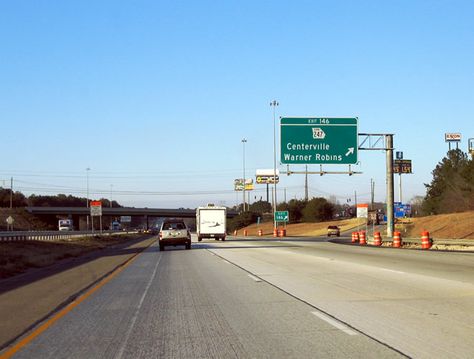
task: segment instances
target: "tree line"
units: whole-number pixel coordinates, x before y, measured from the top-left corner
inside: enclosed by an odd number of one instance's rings
[[[433,179],[430,184],[425,184],[427,191],[425,197],[421,200],[418,199],[418,207],[421,215],[428,215],[448,213],[459,212],[474,210],[474,159],[469,157],[466,153],[458,149],[448,151],[447,155],[440,161],[432,172]]]
[[[70,195],[61,194],[55,195],[37,195],[33,194],[27,197],[23,193],[16,191],[12,193],[11,189],[4,188],[0,187],[0,207],[6,208],[10,207],[10,198],[12,198],[12,206],[14,208],[31,206],[36,207],[85,207],[87,204],[87,199],[82,197],[77,197]],[[110,207],[110,200],[101,197],[102,207]],[[112,207],[117,208],[122,206],[116,201],[112,201]]]
[[[331,220],[342,208],[342,206],[330,202],[326,199],[321,197],[316,197],[307,201],[305,200],[291,199],[290,201],[278,204],[277,211],[288,211],[290,223],[307,222],[319,222]],[[247,211],[242,211],[242,205],[232,208],[241,212],[239,215],[228,221],[228,229],[231,231],[244,227],[257,222],[259,217],[261,221],[266,220],[273,220],[271,204],[265,201],[259,201],[251,204]],[[266,215],[270,212],[270,216]]]

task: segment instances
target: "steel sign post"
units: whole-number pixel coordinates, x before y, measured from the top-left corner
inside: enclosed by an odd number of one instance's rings
[[[281,162],[285,164],[356,164],[358,161],[358,118],[318,118],[312,117],[308,118],[290,117],[285,118],[281,118],[281,129],[280,133],[281,143]]]

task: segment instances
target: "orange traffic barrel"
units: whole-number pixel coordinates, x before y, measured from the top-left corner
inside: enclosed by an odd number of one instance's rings
[[[367,244],[366,239],[366,232],[362,230],[362,231],[359,232],[359,244],[361,245],[365,245]]]
[[[381,246],[382,242],[381,236],[380,232],[374,232],[374,245],[377,246]]]
[[[286,229],[284,228],[280,228],[278,231],[279,238],[280,237],[285,237],[286,235]]]
[[[244,236],[247,236],[248,234],[248,230],[244,230]]]
[[[357,232],[352,232],[352,238],[351,243],[357,243],[359,240],[359,233]]]
[[[422,234],[421,241],[421,245],[422,249],[430,249],[432,245],[432,242],[429,236],[429,232],[427,231],[423,231]]]
[[[233,236],[237,236],[237,232],[238,234],[237,230],[234,230],[233,234],[235,235]]]
[[[278,235],[278,229],[275,227],[274,226],[273,233],[273,237],[277,237]]]
[[[401,233],[397,231],[396,231],[394,232],[393,233],[393,239],[392,246],[396,248],[400,248],[402,245]]]
[[[263,232],[260,228],[258,231],[258,236],[262,236],[263,234]]]

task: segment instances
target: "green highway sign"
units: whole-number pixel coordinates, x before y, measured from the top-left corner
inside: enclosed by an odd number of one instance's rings
[[[321,118],[313,117],[309,118],[291,117],[282,117],[280,124],[281,163],[286,164],[355,164],[358,160],[358,118]]]
[[[274,215],[275,219],[275,222],[289,222],[289,212],[287,211],[275,211]]]

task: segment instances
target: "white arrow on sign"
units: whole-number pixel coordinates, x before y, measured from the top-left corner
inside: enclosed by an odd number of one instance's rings
[[[347,156],[354,153],[354,147],[350,147],[345,155],[346,156]]]

